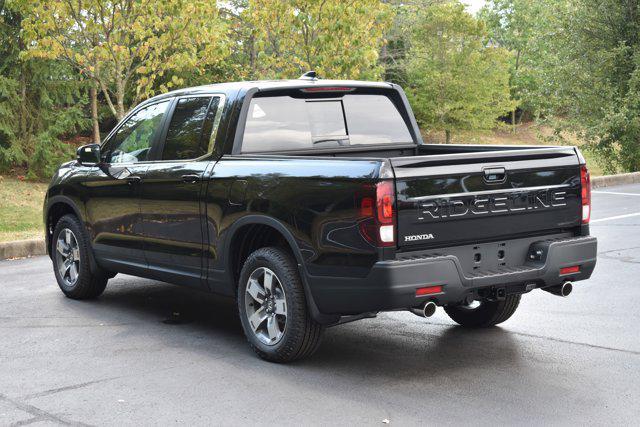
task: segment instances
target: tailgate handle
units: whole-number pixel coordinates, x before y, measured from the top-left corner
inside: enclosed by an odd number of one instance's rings
[[[503,167],[493,167],[489,168],[484,168],[484,178],[487,183],[503,183],[506,179],[506,169]]]

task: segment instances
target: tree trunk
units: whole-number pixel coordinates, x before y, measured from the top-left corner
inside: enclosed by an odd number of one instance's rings
[[[446,131],[445,129],[445,135],[446,137],[445,142],[446,144],[450,144],[451,140],[451,131],[447,129]]]
[[[92,116],[93,130],[93,142],[100,145],[101,139],[100,134],[98,113],[97,90],[95,84],[92,84],[90,88],[91,118]]]
[[[125,94],[124,85],[123,81],[121,79],[117,79],[116,84],[116,117],[118,121],[122,120],[125,115],[124,98]]]
[[[512,130],[513,134],[516,134],[516,114],[517,106],[514,106],[514,108],[512,112]],[[515,74],[517,74],[519,69],[519,65],[521,53],[520,49],[518,49],[516,57],[515,70]]]
[[[249,46],[249,60],[250,78],[253,79],[257,78],[256,61],[257,54],[256,49],[255,35],[252,32],[248,42]]]
[[[28,112],[27,95],[27,69],[25,61],[20,61],[20,99],[19,135],[23,144],[27,137],[27,116]],[[19,48],[22,53],[25,49],[25,45],[22,36],[19,39]],[[22,22],[20,18],[20,26]]]
[[[27,136],[27,92],[26,71],[23,65],[20,74],[20,108],[19,129],[20,139],[25,140]]]

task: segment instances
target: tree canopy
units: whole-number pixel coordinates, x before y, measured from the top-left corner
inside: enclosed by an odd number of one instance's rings
[[[84,110],[87,101],[82,79],[73,79],[74,72],[64,64],[41,58],[21,58],[21,54],[29,43],[24,37],[23,24],[26,17],[32,12],[29,0],[0,2],[0,91],[0,170],[17,165],[25,165],[31,177],[51,176],[54,168],[62,162],[69,159],[74,149],[70,146],[61,142],[60,137],[66,134],[75,134],[86,128],[88,121]]]
[[[384,32],[390,25],[391,10],[387,5],[377,0],[355,0],[347,2],[340,0],[309,1],[305,0],[252,0],[240,14],[250,29],[250,78],[296,78],[306,71],[314,70],[322,77],[354,79],[377,79],[382,75],[383,69],[378,60],[380,50],[384,43]]]
[[[520,107],[555,125],[558,131],[566,130],[581,136],[606,162],[606,169],[612,172],[617,170],[634,171],[640,170],[640,106],[638,102],[639,89],[640,27],[640,0],[606,0],[595,2],[584,0],[492,0],[480,16],[489,21],[492,36],[496,42],[522,55],[521,67],[516,72],[512,67],[512,89]]]
[[[163,80],[158,88],[161,92],[184,83],[180,73],[203,73],[207,68],[224,60],[227,40],[226,23],[219,18],[217,3],[206,0],[144,0],[140,1],[118,0],[107,2],[100,0],[67,1],[63,0],[34,1],[33,9],[24,23],[24,30],[31,41],[27,54],[36,57],[62,59],[72,65],[82,74],[95,81],[101,90],[105,100],[115,117],[121,119],[126,112],[125,99],[131,85],[135,93],[130,103],[135,104],[141,99],[155,93],[157,80]]]
[[[0,0],[0,173],[12,168],[26,169],[31,177],[47,177],[62,160],[70,158],[79,141],[98,140],[135,104],[150,96],[184,86],[245,79],[295,78],[312,68],[323,78],[386,79],[405,87],[423,133],[443,132],[449,142],[452,133],[462,130],[490,129],[503,122],[515,124],[524,119],[541,121],[556,128],[555,136],[578,135],[606,160],[608,170],[640,171],[640,50],[640,0],[490,0],[477,16],[470,15],[459,0],[229,0],[221,3],[207,0]]]
[[[410,46],[404,65],[407,77],[406,87],[419,124],[428,129],[445,131],[448,143],[452,131],[463,129],[489,129],[495,126],[497,118],[511,109],[513,104],[509,94],[508,52],[502,48],[490,45],[484,22],[477,20],[466,12],[462,4],[455,2],[434,5],[417,11],[411,24]]]

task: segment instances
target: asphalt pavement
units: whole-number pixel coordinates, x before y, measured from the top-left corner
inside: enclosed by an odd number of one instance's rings
[[[499,327],[475,332],[456,327],[441,310],[427,321],[409,313],[384,313],[377,317],[329,329],[316,356],[291,365],[270,364],[257,359],[246,344],[231,301],[175,286],[122,275],[111,280],[103,297],[86,303],[65,298],[57,287],[48,257],[0,262],[0,425],[220,425],[258,424],[301,425],[423,425],[427,424],[464,425],[514,424],[523,425],[639,425],[640,408],[640,184],[594,190],[591,233],[599,238],[599,261],[592,279],[577,283],[571,296],[564,299],[538,290],[524,296],[516,315]]]

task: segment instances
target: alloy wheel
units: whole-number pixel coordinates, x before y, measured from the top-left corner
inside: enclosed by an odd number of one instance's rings
[[[56,243],[56,262],[59,274],[66,286],[73,287],[77,282],[80,269],[80,254],[78,242],[74,233],[69,228],[64,228],[59,234]]]
[[[287,316],[287,307],[284,288],[276,274],[268,268],[264,267],[260,267],[253,271],[249,277],[246,288],[245,297],[245,308],[248,321],[251,329],[257,338],[263,343],[267,345],[275,345],[281,340],[285,332]]]

